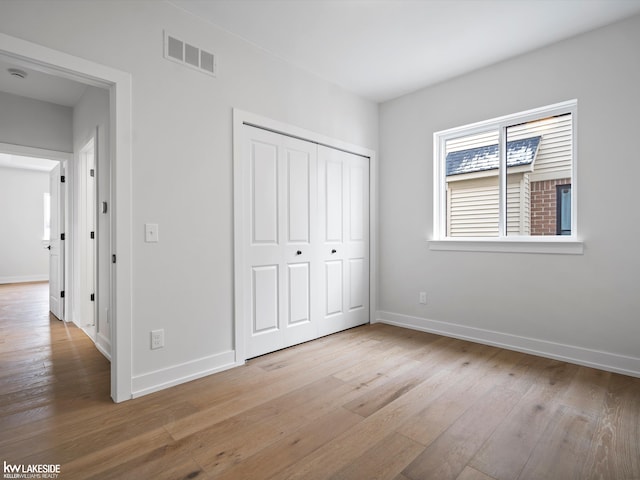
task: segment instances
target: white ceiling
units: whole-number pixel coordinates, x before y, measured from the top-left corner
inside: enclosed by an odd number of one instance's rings
[[[52,75],[28,68],[21,65],[17,65],[10,59],[0,55],[0,90],[12,94],[35,99],[64,106],[71,107],[75,106],[80,99],[86,88],[87,85],[57,76]],[[23,79],[11,75],[8,71],[9,68],[16,68],[25,72],[28,75]]]
[[[640,0],[241,0],[168,0],[173,4],[207,20],[281,58],[353,92],[376,101],[384,101],[421,88],[613,22],[640,12]]]
[[[20,156],[16,155],[0,153],[0,167],[15,168],[31,170],[43,171],[50,172],[59,162],[57,161],[40,158]]]

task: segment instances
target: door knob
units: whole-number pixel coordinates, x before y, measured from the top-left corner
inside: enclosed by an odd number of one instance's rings
[[[49,244],[46,248],[46,249],[51,250],[51,246]]]
[[[331,252],[331,254],[333,254],[337,253],[337,250],[336,249],[332,249]]]
[[[296,253],[296,255],[301,255],[302,253],[302,251],[301,250],[297,250]]]

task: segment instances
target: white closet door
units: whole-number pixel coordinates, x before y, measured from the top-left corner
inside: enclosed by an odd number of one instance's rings
[[[320,336],[329,334],[369,322],[369,159],[330,148],[318,146],[318,213],[321,220],[320,225],[319,274],[320,298],[318,327]]]
[[[317,308],[317,276],[314,271],[314,251],[317,235],[317,149],[314,144],[252,127],[244,126],[245,138],[243,149],[244,204],[248,207],[244,219],[244,254],[249,271],[244,275],[245,320],[248,330],[246,345],[248,358],[317,338],[317,327],[312,314]]]

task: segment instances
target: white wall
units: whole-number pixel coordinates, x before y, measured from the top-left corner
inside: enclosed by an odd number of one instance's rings
[[[0,91],[0,142],[64,152],[72,152],[72,108],[14,95]],[[6,20],[3,15],[2,20]]]
[[[22,279],[22,281],[37,280],[49,280],[48,251],[43,249],[42,242],[43,228],[42,193],[49,192],[49,174],[42,172],[1,168],[0,173],[1,192],[0,215],[0,225],[3,233],[0,243],[0,281]],[[73,148],[72,137],[72,109],[67,107],[15,95],[0,91],[0,143],[31,147],[62,152],[71,152]],[[20,243],[16,237],[10,237],[4,234],[14,229],[20,232],[20,237],[27,243]],[[29,199],[23,198],[28,194]]]
[[[72,180],[71,184],[76,188],[72,194],[77,199],[79,195],[79,181],[75,180],[79,158],[79,153],[91,138],[95,139],[97,154],[97,194],[98,204],[106,200],[108,206],[107,215],[98,212],[97,217],[98,262],[98,289],[96,293],[97,310],[96,329],[96,344],[108,357],[111,351],[109,315],[108,311],[109,305],[110,280],[109,271],[111,267],[110,226],[111,202],[109,178],[110,172],[109,145],[109,92],[104,89],[89,86],[73,110],[73,141],[74,161],[70,162],[68,174]],[[74,279],[79,279],[79,255],[78,238],[74,234],[72,241]],[[73,201],[74,209],[75,226],[78,226],[78,220],[77,201]],[[74,316],[79,310],[78,295],[74,295]],[[78,287],[78,283],[74,281],[74,288]]]
[[[49,191],[49,173],[40,171],[0,167],[0,224],[2,231],[0,238],[0,283],[6,283],[49,280],[49,255],[43,243],[44,225],[44,207],[43,194]]]
[[[538,351],[640,375],[640,267],[637,180],[640,176],[640,154],[636,143],[640,126],[640,55],[640,15],[630,19],[382,104],[380,111],[380,165],[379,318],[389,321]],[[578,233],[585,243],[584,256],[528,254],[430,251],[426,241],[432,234],[433,132],[574,98],[578,98]],[[427,291],[429,303],[425,306],[418,304],[418,291]]]
[[[35,1],[31,2],[0,2],[0,28],[1,32],[131,73],[133,84],[133,239],[133,358],[134,392],[210,370],[227,361],[233,346],[233,265],[232,112],[233,106],[370,149],[377,149],[378,105],[360,98],[292,66],[168,4],[155,1],[118,2]],[[219,75],[215,79],[162,58],[163,29],[217,55]],[[159,244],[144,244],[144,223],[159,223]],[[166,348],[150,351],[149,331],[164,328]]]

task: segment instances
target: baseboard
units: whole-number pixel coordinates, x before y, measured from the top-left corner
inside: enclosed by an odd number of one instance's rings
[[[96,336],[96,340],[95,345],[98,350],[111,362],[111,354],[110,356],[111,348],[111,344],[110,340],[105,337],[99,332]]]
[[[377,311],[376,316],[376,321],[382,323],[461,339],[558,360],[635,377],[640,377],[640,358],[621,355],[543,340],[504,333],[446,322],[382,311]]]
[[[132,397],[135,398],[145,395],[167,388],[194,380],[218,372],[242,365],[242,363],[236,363],[235,358],[235,351],[229,351],[206,357],[174,366],[140,375],[132,377]]]
[[[49,281],[49,274],[38,274],[36,275],[10,276],[6,276],[0,277],[0,284],[22,283],[33,282],[38,282]]]

